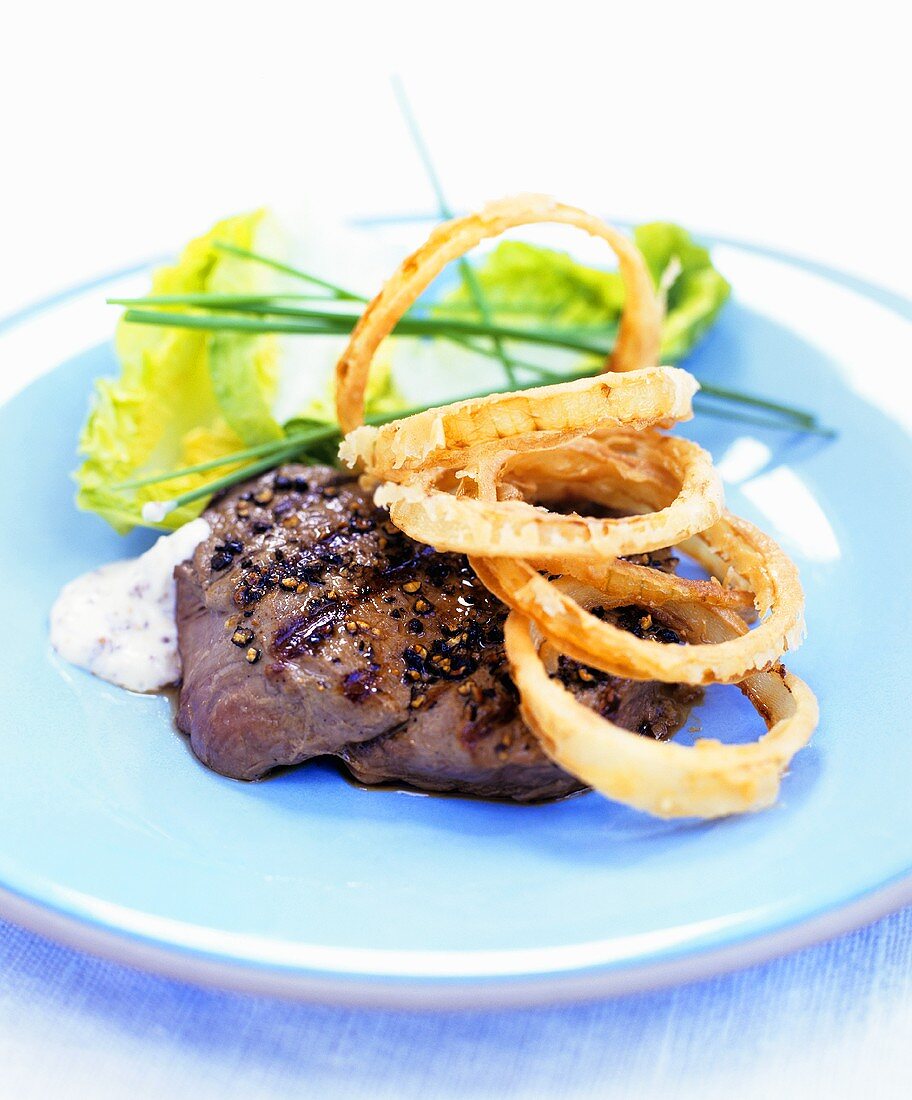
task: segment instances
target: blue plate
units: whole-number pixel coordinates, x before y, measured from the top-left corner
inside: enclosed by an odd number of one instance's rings
[[[836,441],[793,437],[703,417],[690,430],[712,450],[725,476],[730,506],[765,527],[797,558],[807,590],[809,640],[790,663],[819,693],[823,721],[811,747],[798,756],[774,810],[714,823],[656,821],[590,794],[550,805],[528,807],[355,788],[320,763],[246,786],[202,769],[174,730],[170,700],[119,691],[55,659],[47,640],[48,609],[63,582],[105,561],[142,549],[147,536],[119,537],[71,505],[74,444],[93,378],[115,369],[100,298],[123,280],[65,297],[20,317],[0,335],[6,385],[60,361],[0,410],[3,613],[3,761],[0,777],[0,912],[41,932],[114,958],[184,977],[243,988],[354,1003],[457,1005],[530,1002],[624,991],[708,974],[785,951],[868,920],[912,897],[912,732],[908,718],[910,545],[912,306],[845,277],[723,241],[715,255],[737,290],[719,325],[688,364],[700,376],[811,406],[840,433]],[[701,728],[736,740],[756,735],[758,723],[735,689],[712,689]]]

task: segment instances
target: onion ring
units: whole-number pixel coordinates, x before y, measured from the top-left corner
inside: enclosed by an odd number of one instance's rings
[[[727,745],[710,739],[699,739],[692,748],[669,742],[658,742],[621,728],[577,701],[571,693],[550,677],[539,652],[540,643],[532,620],[512,611],[505,626],[505,643],[512,676],[520,692],[522,717],[538,737],[546,753],[560,766],[611,799],[663,818],[692,817],[712,818],[767,808],[776,801],[782,776],[792,758],[808,741],[818,721],[817,701],[808,686],[781,666],[749,675],[739,686],[765,720],[768,733],[752,744]],[[717,639],[734,637],[738,632],[737,620],[694,604],[680,611],[682,621],[692,620],[711,630]]]
[[[677,493],[668,505],[646,514],[606,519],[552,512],[522,500],[479,499],[437,488],[435,483],[450,472],[439,468],[424,476],[416,475],[404,485],[384,482],[376,489],[375,502],[389,508],[392,522],[411,537],[441,550],[461,552],[478,557],[518,557],[565,563],[590,562],[644,553],[681,542],[715,523],[723,511],[722,485],[708,454],[690,440],[653,433],[619,432],[611,435],[610,443],[620,442],[625,448],[648,451],[650,460],[659,466]],[[545,436],[544,444],[554,451],[553,441]]]
[[[590,214],[544,195],[528,194],[491,202],[478,213],[444,223],[435,228],[425,243],[405,259],[363,313],[336,368],[336,408],[338,421],[344,436],[363,423],[366,385],[372,359],[381,341],[391,333],[402,316],[446,265],[485,239],[495,237],[511,228],[534,223],[560,223],[575,226],[607,242],[616,254],[627,294],[616,343],[607,367],[618,373],[658,365],[663,311],[643,257],[631,239]]]
[[[575,563],[565,576],[599,592],[599,605],[609,608],[630,604],[643,605],[651,610],[660,609],[668,604],[701,602],[717,610],[735,613],[743,618],[755,616],[754,595],[747,590],[726,587],[714,580],[696,580],[623,559],[609,559],[598,564]],[[553,572],[554,563],[519,558],[518,563],[527,568],[521,573],[512,571],[513,559],[492,559],[471,557],[470,564],[477,576],[500,601],[532,618],[552,644],[558,644],[539,620],[539,614],[526,609],[526,597],[511,594],[521,592],[532,576],[539,577],[540,571]]]
[[[554,583],[540,574],[525,560],[471,558],[472,567],[485,585],[506,605],[532,619],[545,638],[564,654],[612,674],[631,679],[694,684],[741,682],[751,672],[768,668],[788,650],[796,648],[804,638],[803,595],[795,566],[774,542],[747,521],[729,515],[699,538],[742,576],[754,591],[757,610],[765,619],[751,632],[714,644],[668,645],[640,637],[595,617],[583,605],[582,599],[608,607],[640,602],[649,609],[682,603],[682,594],[673,594],[673,584],[616,567],[603,569],[602,583],[596,588],[568,577]]]
[[[675,367],[654,367],[630,373],[604,373],[593,378],[465,400],[422,412],[377,428],[363,425],[345,436],[338,456],[352,468],[359,463],[377,477],[396,480],[400,470],[419,470],[438,464],[453,465],[468,449],[529,433],[546,432],[590,431],[594,423],[603,429],[667,427],[692,418],[692,398],[699,385],[690,373]]]
[[[465,553],[482,582],[511,609],[505,628],[506,650],[524,718],[554,761],[606,795],[661,817],[713,817],[765,808],[775,801],[783,773],[817,726],[818,710],[813,693],[778,662],[804,639],[803,595],[796,568],[778,546],[754,526],[724,512],[722,484],[707,453],[688,440],[663,435],[659,430],[689,417],[697,382],[684,371],[658,366],[662,310],[644,260],[631,241],[594,217],[542,195],[528,195],[493,203],[479,213],[443,224],[403,263],[367,307],[336,369],[336,408],[344,437],[339,456],[352,467],[361,466],[376,486],[374,500],[407,535],[439,550]],[[600,377],[455,402],[377,428],[363,426],[365,386],[376,348],[446,264],[510,227],[541,222],[570,224],[606,241],[617,254],[626,297],[616,347]],[[547,670],[560,653],[619,677],[670,683],[736,683],[767,723],[767,733],[754,744],[733,746],[702,738],[691,748],[645,738],[619,727],[578,702]],[[642,638],[598,618],[591,608],[630,605],[648,607],[686,640],[679,646]],[[692,581],[623,559],[678,544],[708,569],[711,581]],[[751,632],[744,620],[751,613],[760,619]]]

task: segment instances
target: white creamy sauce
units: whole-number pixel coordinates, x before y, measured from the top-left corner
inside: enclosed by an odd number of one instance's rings
[[[114,684],[138,692],[151,692],[176,682],[181,674],[176,628],[174,566],[190,558],[198,545],[211,534],[207,521],[198,518],[169,535],[162,537],[141,557],[105,565],[70,582],[61,591],[51,613],[51,642],[57,652],[66,660]]]

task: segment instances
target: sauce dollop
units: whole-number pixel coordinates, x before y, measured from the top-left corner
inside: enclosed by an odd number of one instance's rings
[[[176,628],[174,566],[188,559],[211,531],[207,522],[198,518],[159,540],[139,558],[109,563],[64,585],[52,609],[50,636],[54,649],[66,660],[115,685],[138,692],[153,692],[176,682],[181,674]]]

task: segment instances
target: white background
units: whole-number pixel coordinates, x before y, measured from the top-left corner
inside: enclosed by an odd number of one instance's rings
[[[432,196],[389,89],[390,72],[402,75],[454,206],[466,206],[515,190],[544,190],[620,219],[669,218],[699,230],[759,242],[835,265],[902,292],[911,292],[909,36],[899,17],[900,4],[533,3],[275,4],[21,4],[0,22],[0,196],[4,224],[0,249],[0,316],[70,284],[178,246],[222,215],[270,201],[347,213],[430,211]],[[794,1013],[804,1049],[788,1053],[786,1020],[747,1066],[717,1094],[762,1094],[766,1072],[775,1091],[788,1098],[788,1059],[812,1082],[815,1062],[841,1057],[855,1082],[867,1080],[872,1096],[894,1096],[908,1082],[906,997],[870,995],[862,1029],[841,1028],[826,999],[809,1000],[796,989],[776,1002]],[[33,999],[21,977],[9,985],[7,1006],[25,1064],[12,1064],[18,1095],[60,1095],[67,1089],[65,1063],[44,1074],[40,1051],[55,1046],[58,1006]],[[141,1062],[149,1037],[108,1049],[110,1030],[97,1024],[107,1010],[75,1006],[68,1025],[89,1065],[96,1042],[99,1095],[125,1095],[104,1089],[105,1065],[118,1066],[123,1088],[140,1081],[123,1067]],[[908,952],[882,955],[902,962],[884,981],[908,989]],[[155,1039],[168,1058],[180,1065],[180,1042],[164,1026]],[[742,999],[743,1021],[724,1021],[735,1033],[750,1025],[751,996]],[[415,1041],[434,1044],[434,1026],[414,1024]],[[313,1041],[325,1051],[341,1040],[315,1029]],[[701,1078],[684,1076],[680,1096],[699,1091]],[[228,1000],[206,1003],[219,1014],[241,1011]],[[828,1095],[839,1095],[839,1075],[828,1076]],[[835,956],[850,966],[850,947]]]
[[[365,213],[433,208],[425,178],[395,107],[388,80],[392,70],[403,76],[453,204],[468,205],[515,190],[544,190],[621,219],[671,218],[697,229],[759,241],[835,264],[896,288],[910,287],[909,35],[899,19],[900,3],[720,3],[438,3],[186,3],[22,4],[4,17],[0,37],[0,96],[3,124],[0,182],[4,222],[0,269],[0,315],[49,290],[177,246],[221,215],[272,200]]]

